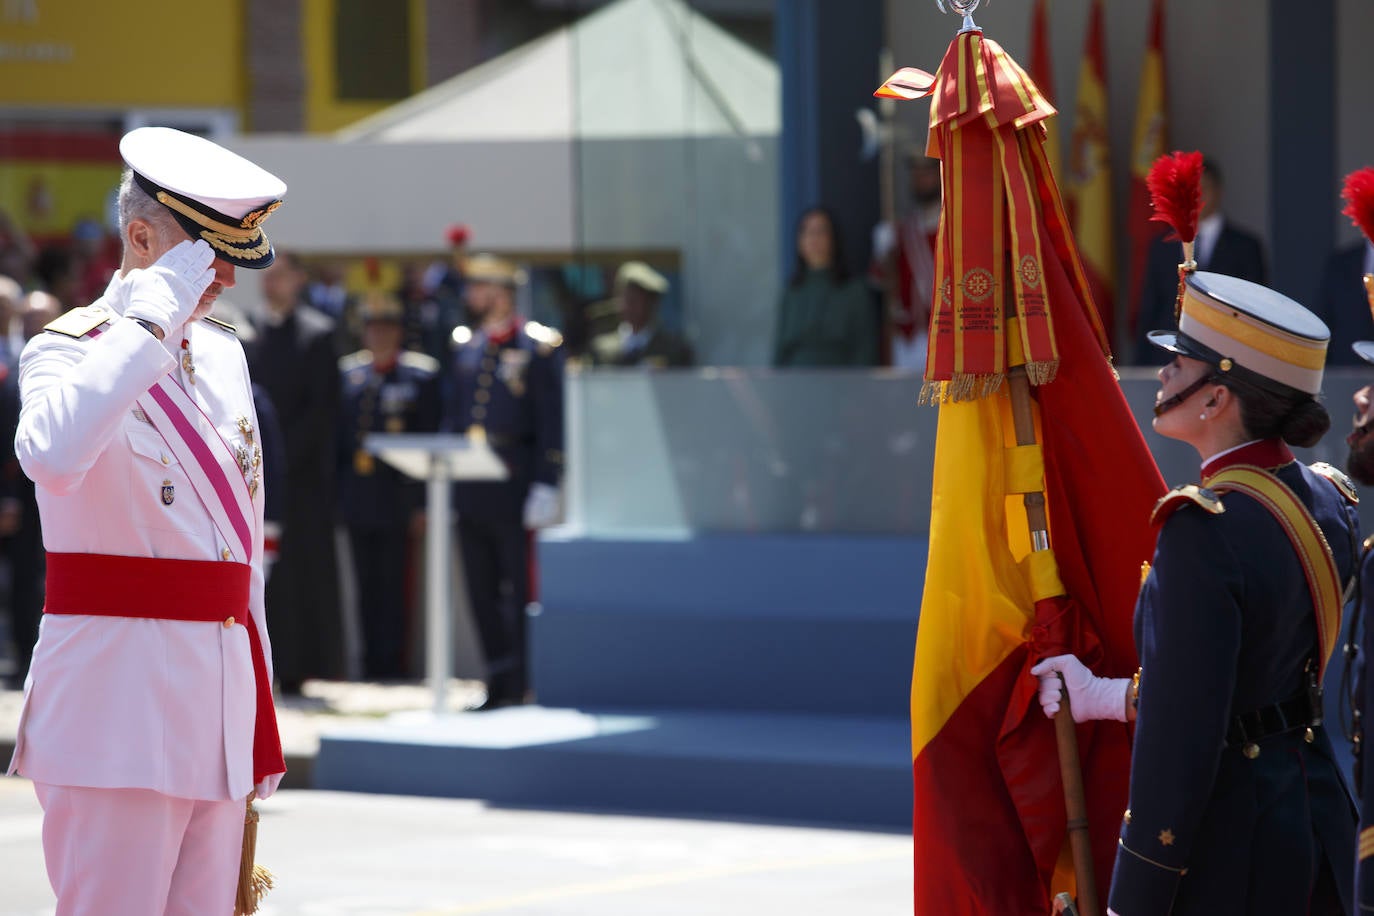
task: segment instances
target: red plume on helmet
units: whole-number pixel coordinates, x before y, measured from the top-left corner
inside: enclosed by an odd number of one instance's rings
[[[1374,242],[1374,167],[1366,167],[1346,175],[1340,197],[1348,203],[1342,211],[1364,235],[1369,241]]]
[[[1200,181],[1203,167],[1203,155],[1199,152],[1175,152],[1157,158],[1146,179],[1155,213],[1150,219],[1163,222],[1172,227],[1180,241],[1190,244],[1195,240],[1201,203]]]
[[[451,247],[456,247],[464,245],[469,241],[471,235],[471,231],[469,226],[465,224],[454,224],[449,226],[445,233],[446,239]]]
[[[1182,307],[1186,276],[1196,270],[1194,247],[1201,204],[1201,192],[1200,181],[1203,169],[1203,155],[1199,152],[1175,152],[1156,159],[1146,179],[1155,214],[1151,219],[1166,223],[1173,228],[1177,237],[1183,244],[1184,261],[1179,266],[1179,283],[1175,303],[1174,318],[1178,321]]]
[[[1350,217],[1355,226],[1359,229],[1370,243],[1374,243],[1374,167],[1365,167],[1349,174],[1345,178],[1341,195],[1348,205],[1341,212]],[[1368,303],[1374,315],[1374,275],[1365,274],[1363,279]],[[1367,357],[1362,351],[1360,355],[1368,361]]]

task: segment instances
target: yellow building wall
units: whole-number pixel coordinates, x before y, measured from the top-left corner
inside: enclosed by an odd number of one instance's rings
[[[351,101],[338,99],[335,75],[335,42],[334,38],[335,0],[302,0],[302,40],[305,64],[306,93],[305,98],[305,127],[308,132],[317,133],[337,130],[394,104],[388,101]],[[426,20],[424,0],[394,0],[409,3],[410,11],[412,53],[410,75],[412,93],[425,89],[426,58],[425,53]]]
[[[168,107],[233,109],[241,111],[245,96],[242,0],[124,0],[6,0],[0,11],[0,106],[105,108]]]

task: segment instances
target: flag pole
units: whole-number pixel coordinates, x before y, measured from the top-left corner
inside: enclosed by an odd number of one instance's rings
[[[1077,886],[1077,900],[1080,916],[1097,916],[1100,912],[1088,823],[1088,812],[1079,755],[1076,727],[1071,714],[1067,688],[1063,688],[1061,708],[1054,718],[1055,731],[1066,810],[1067,827]],[[1012,405],[1013,425],[1017,446],[1037,445],[1033,407],[1028,376],[1024,364],[1009,368],[1007,379]],[[1025,493],[1024,500],[1033,551],[1049,550],[1048,518],[1043,490]]]

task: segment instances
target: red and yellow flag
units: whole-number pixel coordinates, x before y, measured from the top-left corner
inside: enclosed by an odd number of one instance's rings
[[[1092,298],[1111,339],[1115,340],[1116,319],[1114,298],[1115,258],[1104,25],[1102,0],[1092,0],[1084,53],[1080,73],[1073,134],[1071,139],[1068,184],[1068,203],[1074,233],[1078,241],[1091,289]]]
[[[1106,341],[1043,145],[1043,121],[1055,112],[1014,60],[978,31],[957,35],[940,68],[931,113],[931,152],[943,159],[945,205],[937,248],[937,289],[927,392],[941,401],[935,456],[929,554],[912,679],[914,898],[916,914],[1049,913],[1052,892],[1075,890],[1063,863],[1068,828],[1053,725],[1040,711],[1030,665],[1048,655],[1072,651],[1101,676],[1129,676],[1136,664],[1130,624],[1142,566],[1154,548],[1148,514],[1165,489],[1108,361]],[[1094,723],[1078,727],[1097,882],[1105,898],[1127,787],[1130,752],[1127,729],[1119,723]],[[1016,444],[1006,374],[1023,367],[1032,382],[1037,445]],[[1023,499],[1032,492],[1045,494],[1051,549],[1033,551]]]
[[[1034,0],[1031,16],[1030,51],[1028,72],[1031,78],[1046,100],[1053,106],[1057,97],[1054,87],[1052,67],[1052,56],[1049,35],[1049,0]],[[1058,120],[1046,121],[1045,152],[1052,171],[1057,177],[1062,175],[1061,152]]]
[[[1130,197],[1127,226],[1131,246],[1129,304],[1129,329],[1134,337],[1138,329],[1140,299],[1150,246],[1155,239],[1166,231],[1164,224],[1150,219],[1154,215],[1146,179],[1154,162],[1168,151],[1167,87],[1163,43],[1164,0],[1153,0],[1149,37],[1143,60],[1132,147]]]

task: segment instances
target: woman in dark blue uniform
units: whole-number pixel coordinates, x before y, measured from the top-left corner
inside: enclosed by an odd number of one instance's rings
[[[1124,916],[1163,914],[1352,914],[1355,812],[1321,723],[1320,678],[1339,634],[1342,590],[1357,568],[1358,531],[1353,485],[1334,467],[1297,463],[1288,446],[1313,446],[1331,425],[1318,401],[1329,332],[1319,319],[1293,301],[1257,284],[1215,274],[1196,273],[1187,278],[1178,332],[1152,331],[1150,340],[1176,356],[1161,372],[1153,425],[1159,434],[1194,445],[1202,459],[1202,485],[1176,489],[1156,507],[1157,548],[1136,605],[1135,632],[1142,667],[1134,679],[1097,679],[1074,656],[1051,657],[1036,667],[1046,714],[1058,711],[1062,673],[1075,719],[1135,720],[1130,792],[1109,897],[1109,912]]]

